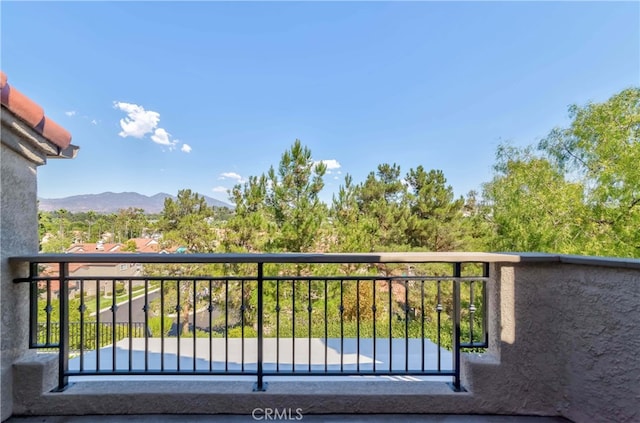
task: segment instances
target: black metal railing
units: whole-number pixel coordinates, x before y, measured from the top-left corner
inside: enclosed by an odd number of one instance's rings
[[[30,275],[15,282],[30,284],[30,347],[59,350],[59,391],[68,385],[69,377],[95,375],[248,375],[256,377],[255,390],[266,390],[265,376],[350,376],[359,375],[392,376],[406,375],[447,377],[455,391],[460,391],[460,350],[487,347],[487,299],[488,263],[451,254],[261,254],[159,255],[120,254],[42,255],[12,258],[30,264]],[[127,263],[144,264],[142,275],[130,276],[116,274]],[[70,273],[71,263],[85,263],[82,270],[92,269],[91,263],[101,263],[99,274]],[[112,264],[114,274],[107,274],[105,264]]]
[[[110,322],[102,322],[98,324],[94,321],[83,322],[77,321],[75,322],[71,321],[68,328],[69,338],[69,348],[71,352],[80,353],[83,349],[99,347],[103,347],[111,344],[111,340],[114,335],[117,342],[130,336],[134,338],[144,337],[149,328],[145,326],[144,322],[117,322],[115,325]],[[49,321],[49,323],[37,321],[37,332],[33,334],[37,341],[31,343],[29,347],[43,349],[56,349],[59,347],[60,331],[60,324],[56,321]],[[98,345],[95,340],[102,340]]]

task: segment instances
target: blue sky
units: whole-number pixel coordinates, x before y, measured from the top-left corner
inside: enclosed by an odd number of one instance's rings
[[[328,202],[349,173],[359,183],[381,163],[398,163],[404,173],[418,166],[442,170],[458,196],[491,179],[496,147],[501,142],[525,145],[536,143],[554,127],[568,124],[568,105],[603,101],[626,87],[640,85],[640,3],[597,2],[259,2],[1,2],[1,66],[11,84],[43,106],[46,114],[68,129],[80,151],[76,160],[53,160],[39,169],[39,197],[54,198],[87,193],[134,191],[149,195],[188,188],[227,202],[226,188],[277,165],[283,152],[298,138],[312,150],[314,160],[326,160],[330,167],[322,197]]]

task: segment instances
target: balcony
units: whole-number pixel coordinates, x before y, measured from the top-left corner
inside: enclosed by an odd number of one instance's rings
[[[11,263],[30,272],[14,279],[16,287],[29,292],[29,347],[51,350],[15,364],[14,414],[206,414],[227,413],[250,414],[258,403],[273,408],[301,408],[304,413],[404,413],[499,414],[563,416],[576,421],[632,421],[637,417],[638,369],[637,361],[640,261],[537,254],[519,255],[471,253],[385,253],[369,254],[69,255],[28,255],[11,257]],[[142,264],[144,273],[137,277],[74,276],[68,271],[74,264],[107,263]],[[42,276],[40,270],[52,263],[59,271]],[[112,291],[106,299],[94,293]]]
[[[304,414],[482,414],[560,416],[579,422],[632,422],[640,420],[640,367],[636,353],[640,350],[640,260],[537,254],[485,254],[481,253],[328,255],[174,255],[38,256],[37,168],[51,158],[73,157],[77,151],[68,134],[43,114],[42,108],[6,85],[6,76],[1,73],[2,101],[0,302],[1,310],[1,417],[45,415],[220,414],[250,414],[257,407],[300,411]],[[120,264],[141,264],[145,272],[121,278],[107,274],[80,275],[72,271],[76,263],[100,263],[103,259]],[[153,294],[167,303],[157,308]],[[53,265],[54,273],[43,273],[43,267]],[[201,265],[208,270],[194,272]]]

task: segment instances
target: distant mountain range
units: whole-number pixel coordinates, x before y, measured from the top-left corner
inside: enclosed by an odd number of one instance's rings
[[[112,192],[105,192],[100,194],[91,194],[72,196],[63,198],[55,199],[38,198],[39,202],[39,209],[45,211],[52,211],[63,209],[73,212],[84,212],[93,211],[99,213],[109,213],[116,212],[120,209],[126,209],[131,207],[143,209],[147,214],[160,213],[164,207],[164,200],[169,197],[175,199],[175,196],[164,193],[159,193],[152,196],[148,196],[133,192],[114,193]],[[203,196],[209,206],[224,207],[234,209],[232,205],[207,196]]]

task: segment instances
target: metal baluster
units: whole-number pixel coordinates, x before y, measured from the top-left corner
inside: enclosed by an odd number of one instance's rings
[[[80,372],[84,371],[84,354],[85,332],[85,323],[84,314],[86,310],[85,299],[84,285],[84,281],[82,278],[80,281],[80,304],[79,308],[80,316]]]
[[[193,329],[192,327],[193,335],[193,371],[196,372],[196,356],[197,358],[196,349],[196,328],[197,320],[196,322],[197,310],[197,282],[194,278],[193,283],[193,298],[192,296],[193,304],[192,308],[193,316]]]
[[[117,309],[116,296],[116,281],[112,279],[112,303],[111,307],[112,317],[112,326],[111,330],[112,346],[111,348],[112,352],[112,371],[116,371],[116,344],[117,336],[116,338],[117,333],[116,318]]]
[[[421,371],[424,372],[425,370],[425,333],[424,329],[425,321],[425,306],[424,299],[425,295],[424,286],[425,280],[421,278],[421,363],[422,361],[421,367]]]
[[[165,337],[164,319],[165,315],[164,294],[165,293],[164,284],[165,280],[163,278],[160,282],[160,296],[161,308],[160,306],[161,314],[161,318],[160,322],[161,328],[161,371],[164,371],[165,365],[165,353],[164,351]]]
[[[145,344],[144,353],[145,355],[144,360],[145,361],[144,368],[146,373],[149,369],[148,363],[149,357],[149,322],[148,317],[149,305],[148,294],[149,280],[145,278],[144,283],[144,293],[145,301],[144,305],[142,309],[144,313],[144,332]]]
[[[213,308],[212,287],[212,280],[208,278],[208,303],[209,301],[208,309],[208,313],[209,319],[208,317],[209,327],[209,371],[212,372],[213,358],[213,327],[212,323],[213,319],[213,314],[214,306]]]
[[[340,314],[340,371],[343,372],[344,370],[344,297],[344,279],[340,279],[340,309],[339,307]]]
[[[229,324],[229,316],[228,312],[229,304],[229,280],[227,277],[225,280],[225,372],[228,372],[229,356],[228,352],[229,348],[229,340],[228,336]]]
[[[376,370],[376,352],[377,345],[376,347],[377,342],[376,337],[376,322],[377,318],[376,313],[377,309],[376,304],[376,280],[371,280],[373,293],[372,294],[372,311],[373,323],[372,321],[373,329],[373,372],[377,371]]]
[[[176,317],[176,326],[177,340],[176,365],[177,371],[180,371],[181,365],[181,316],[180,314],[182,309],[180,297],[180,284],[181,280],[177,278],[176,283],[177,298],[175,307]]]
[[[356,349],[356,371],[360,373],[360,282],[359,278],[356,282],[356,344],[357,342]]]
[[[461,391],[460,376],[460,337],[461,333],[460,328],[460,287],[461,265],[460,263],[454,263],[453,297],[453,311],[454,327],[452,351],[453,353],[453,363],[455,376],[454,377],[453,387],[456,392]]]
[[[441,315],[443,308],[441,298],[441,282],[439,279],[437,282],[437,303],[436,307],[437,315],[437,369],[440,373],[441,369],[442,371],[441,366]]]
[[[280,280],[276,278],[276,309],[275,307],[276,313],[276,372],[279,372],[280,368],[280,360],[279,362],[280,354],[280,310],[281,312],[280,303],[280,297],[279,290]]]
[[[295,333],[295,298],[296,286],[295,279],[291,279],[292,285],[292,372],[296,371],[295,365],[296,361],[295,356],[295,342],[296,338]]]
[[[59,296],[59,310],[60,314],[59,319],[59,376],[58,391],[63,391],[68,385],[69,355],[69,333],[68,329],[69,325],[68,300],[69,295],[68,288],[68,263],[59,263],[59,270],[60,287]]]
[[[483,263],[483,277],[485,278],[482,282],[482,298],[483,302],[482,307],[482,326],[484,337],[484,343],[485,347],[489,347],[488,340],[488,331],[487,324],[488,316],[489,300],[487,296],[487,280],[485,279],[489,277],[489,263]]]
[[[408,366],[409,344],[409,298],[408,293],[409,289],[408,280],[406,279],[404,280],[405,296],[405,305],[404,309],[405,313],[405,373],[409,372],[408,371]]]
[[[241,281],[241,309],[240,307],[241,315],[241,371],[244,372],[245,366],[245,338],[244,334],[245,322],[245,304],[244,289],[245,281],[243,278]]]
[[[29,267],[30,292],[29,299],[29,320],[30,324],[29,337],[29,341],[30,347],[40,344],[39,339],[39,335],[38,304],[39,297],[38,292],[38,281],[33,281],[34,278],[38,277],[38,263],[30,262]],[[45,331],[47,330],[45,326]]]
[[[257,309],[258,343],[257,348],[257,382],[253,390],[256,391],[266,391],[266,386],[263,382],[263,322],[263,311],[264,313],[263,304],[263,263],[258,263],[257,282],[257,302],[258,300]]]
[[[474,281],[470,281],[470,291],[469,314],[469,320],[470,340],[470,344],[474,344],[474,318],[476,310],[475,301],[474,285]]]
[[[388,284],[389,302],[389,372],[393,371],[392,370],[393,355],[392,354],[393,332],[393,323],[392,294],[392,279],[387,279]]]
[[[324,344],[325,348],[324,359],[324,366],[325,374],[328,370],[328,285],[328,280],[324,278]]]
[[[97,279],[96,282],[96,332],[95,336],[96,340],[95,346],[96,352],[96,371],[100,371],[101,339],[101,304],[100,306],[101,293],[100,286],[101,280]],[[105,285],[105,292],[106,290],[106,283]]]
[[[133,296],[132,291],[133,287],[132,284],[132,280],[128,280],[128,293],[129,305],[128,309],[129,313],[128,317],[129,317],[128,321],[129,343],[129,371],[131,371],[133,367],[133,332],[132,319],[133,321],[132,312],[133,312],[132,307]]]
[[[308,371],[311,372],[311,346],[312,326],[312,314],[311,291],[311,279],[308,279]]]

